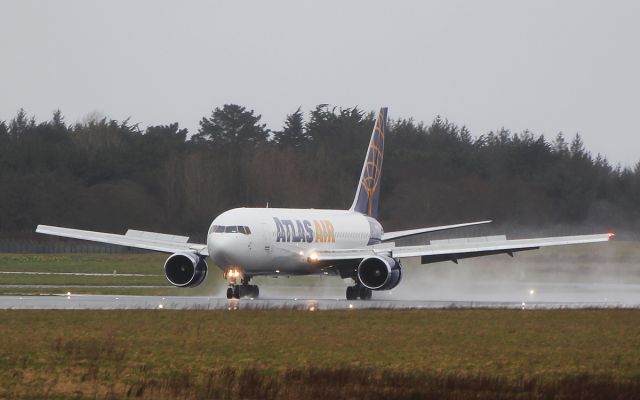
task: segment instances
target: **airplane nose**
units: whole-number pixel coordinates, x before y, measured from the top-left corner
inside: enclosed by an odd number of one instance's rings
[[[228,248],[228,244],[226,243],[228,238],[223,234],[217,234],[213,233],[208,236],[207,241],[207,246],[209,253],[210,258],[216,261],[226,258],[224,251],[225,248]]]
[[[221,265],[233,264],[232,256],[233,244],[234,239],[231,235],[214,233],[209,235],[207,241],[207,247],[209,252],[209,256],[216,264]]]

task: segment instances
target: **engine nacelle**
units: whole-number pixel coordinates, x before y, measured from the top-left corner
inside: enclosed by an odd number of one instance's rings
[[[164,266],[166,279],[173,285],[179,287],[195,287],[201,284],[206,277],[208,268],[206,263],[203,258],[195,254],[186,252],[184,253],[177,253],[170,256],[166,261]]]
[[[357,269],[358,280],[367,288],[373,290],[389,290],[394,288],[400,283],[402,276],[401,264],[396,260],[386,256],[379,255],[372,257],[366,258],[361,261]]]

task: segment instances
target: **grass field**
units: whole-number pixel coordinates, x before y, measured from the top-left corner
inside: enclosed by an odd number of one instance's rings
[[[74,273],[79,274],[105,274],[103,275],[50,275],[0,274],[0,294],[14,294],[25,295],[46,293],[107,294],[152,295],[178,295],[183,296],[208,294],[220,289],[224,284],[218,269],[213,266],[207,281],[196,289],[181,289],[172,287],[164,277],[163,266],[167,256],[159,253],[148,253],[146,254],[0,254],[0,272]],[[14,285],[36,286],[43,285],[56,287],[10,287]],[[142,276],[125,276],[130,274]]]
[[[282,399],[321,398],[385,399],[390,398],[487,399],[541,399],[548,398],[577,399],[634,399],[640,395],[640,310],[566,310],[544,311],[499,310],[417,310],[397,311],[369,310],[327,311],[141,311],[0,311],[0,398],[72,398],[76,399],[131,398],[155,399],[264,398]]]

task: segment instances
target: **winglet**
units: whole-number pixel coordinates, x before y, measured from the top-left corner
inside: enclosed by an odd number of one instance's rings
[[[377,218],[384,151],[384,137],[386,132],[387,118],[387,107],[382,107],[377,116],[362,170],[354,200],[350,210],[358,212],[369,216],[373,218]]]

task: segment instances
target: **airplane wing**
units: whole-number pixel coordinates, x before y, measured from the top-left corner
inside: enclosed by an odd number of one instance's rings
[[[203,244],[188,243],[188,237],[149,232],[134,230],[129,230],[123,235],[73,229],[43,225],[38,225],[36,232],[39,233],[63,237],[119,245],[168,253],[185,252],[195,253],[202,256],[208,256],[207,246]]]
[[[407,230],[388,232],[383,233],[382,237],[382,241],[387,241],[399,238],[411,236],[426,233],[459,228],[483,224],[492,223],[491,219],[486,221],[483,221],[441,226],[422,228],[417,229]]]
[[[544,247],[602,242],[609,240],[615,236],[613,233],[603,234],[525,239],[508,240],[505,236],[494,236],[445,240],[432,240],[429,245],[409,246],[386,246],[380,247],[372,246],[367,248],[324,251],[313,253],[309,258],[309,262],[323,264],[338,264],[342,262],[354,261],[377,255],[384,255],[395,258],[421,257],[422,264],[444,261],[451,261],[456,262],[460,259],[499,254],[506,254],[513,255],[514,252],[537,249]]]
[[[595,235],[587,235],[509,240],[504,236],[494,236],[478,238],[457,239],[432,241],[429,245],[421,246],[409,246],[397,247],[391,250],[391,256],[395,258],[421,257],[422,264],[443,261],[451,261],[455,262],[459,259],[476,257],[497,254],[506,254],[513,255],[514,252],[537,249],[544,247],[603,242],[610,240],[614,234],[597,234]]]

